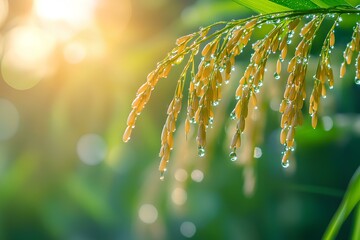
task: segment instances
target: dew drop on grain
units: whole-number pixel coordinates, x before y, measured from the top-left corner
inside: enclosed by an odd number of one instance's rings
[[[165,173],[166,172],[162,171],[160,173],[160,180],[163,181],[164,181],[165,177]]]
[[[282,167],[284,168],[288,168],[290,164],[289,165],[289,160],[284,161],[286,162],[282,162]]]
[[[203,146],[199,146],[198,149],[198,156],[200,157],[204,157],[205,155],[205,150]]]
[[[231,161],[236,161],[237,159],[237,155],[235,151],[232,151],[229,155]]]
[[[274,77],[277,81],[278,80],[280,79],[280,75],[276,72],[274,73]]]

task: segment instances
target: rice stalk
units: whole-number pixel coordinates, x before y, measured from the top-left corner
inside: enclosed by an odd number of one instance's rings
[[[296,128],[303,123],[302,109],[307,96],[305,89],[307,72],[311,49],[317,33],[325,20],[332,22],[322,46],[316,72],[313,78],[313,89],[309,99],[309,113],[312,119],[312,125],[315,129],[317,122],[320,97],[326,98],[327,88],[332,89],[335,80],[330,59],[331,51],[334,47],[336,38],[335,29],[342,20],[342,16],[348,14],[359,14],[359,10],[355,8],[343,7],[336,7],[327,9],[317,9],[305,11],[292,11],[253,16],[245,19],[219,22],[203,28],[198,31],[179,38],[175,42],[176,46],[170,52],[147,77],[146,81],[138,90],[132,105],[132,109],[127,120],[127,126],[123,136],[125,142],[129,140],[137,119],[149,100],[152,92],[160,79],[167,78],[172,68],[183,63],[181,72],[178,78],[174,96],[169,105],[166,120],[161,134],[160,165],[161,179],[163,179],[174,143],[174,135],[179,114],[183,106],[186,102],[185,135],[188,136],[192,127],[196,129],[196,141],[198,148],[198,156],[203,157],[206,151],[206,134],[214,120],[214,109],[222,99],[222,87],[229,82],[238,57],[250,42],[255,29],[267,24],[273,27],[261,38],[251,44],[252,52],[249,63],[240,79],[235,92],[236,103],[229,117],[237,123],[229,146],[231,150],[230,157],[233,161],[237,159],[236,150],[241,147],[242,142],[241,138],[251,120],[247,115],[257,109],[257,101],[263,85],[266,67],[270,55],[278,54],[275,71],[274,78],[278,79],[287,72],[287,79],[282,101],[279,108],[281,115],[280,128],[281,126],[280,142],[285,148],[281,162],[284,167],[288,167],[291,153],[295,147],[295,138]],[[360,23],[356,21],[352,36],[344,51],[344,60],[340,67],[340,78],[344,77],[347,65],[353,64],[352,60],[356,55],[355,64],[355,83],[360,85]],[[293,38],[298,33],[300,37],[292,57],[288,47],[295,42]],[[187,101],[183,99],[185,85],[189,87]],[[290,58],[286,67],[284,62]]]

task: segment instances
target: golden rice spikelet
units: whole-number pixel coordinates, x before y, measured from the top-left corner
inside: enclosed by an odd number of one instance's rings
[[[200,158],[205,155],[207,129],[212,123],[214,119],[214,107],[218,105],[222,97],[222,85],[229,82],[236,63],[236,57],[242,53],[244,47],[251,42],[254,30],[264,24],[274,26],[263,37],[253,42],[252,47],[250,61],[239,81],[235,93],[236,103],[230,117],[236,121],[236,128],[229,146],[233,150],[230,154],[232,161],[237,159],[235,151],[241,144],[241,135],[245,130],[245,124],[250,134],[256,135],[253,123],[257,121],[256,110],[258,106],[258,96],[261,103],[261,88],[266,77],[266,64],[271,54],[279,54],[275,67],[274,77],[279,80],[282,69],[282,63],[289,54],[291,59],[287,63],[288,76],[285,82],[285,88],[279,110],[281,114],[281,125],[280,142],[285,148],[282,160],[283,167],[289,166],[289,158],[295,145],[295,137],[296,127],[303,123],[302,109],[306,98],[306,83],[305,79],[309,60],[309,54],[316,34],[326,16],[331,14],[337,17],[325,38],[321,51],[309,101],[309,112],[312,118],[312,127],[317,126],[320,97],[326,97],[327,86],[331,89],[334,84],[334,77],[330,59],[330,54],[335,44],[335,28],[338,24],[341,15],[346,9],[320,9],[308,15],[303,11],[293,11],[260,15],[241,20],[215,23],[196,32],[178,38],[173,49],[148,75],[145,83],[140,86],[131,105],[131,110],[127,119],[123,140],[128,141],[135,126],[138,116],[142,112],[159,80],[168,77],[174,66],[181,64],[183,70],[178,78],[175,92],[167,110],[167,117],[161,135],[161,146],[159,154],[161,158],[159,169],[163,180],[174,144],[176,125],[183,103],[183,95],[187,96],[186,116],[184,130],[187,139],[193,124],[197,130],[196,139]],[[360,85],[360,47],[360,23],[356,23],[352,36],[343,53],[344,60],[340,68],[340,78],[344,77],[346,70],[346,65],[352,64],[352,57],[357,55],[355,62],[356,71],[355,82]],[[294,52],[290,52],[292,41],[298,41],[293,37],[298,27],[302,26],[298,32],[301,38],[298,42]],[[305,25],[301,24],[301,19],[312,18]],[[188,94],[183,94],[184,86],[188,86]],[[245,137],[243,145],[247,146],[247,141]],[[249,142],[254,145],[255,139]]]
[[[235,149],[240,147],[241,145],[241,136],[239,131],[237,130],[233,136],[230,146],[231,149]]]
[[[343,78],[346,72],[346,64],[351,64],[352,58],[354,51],[359,51],[360,35],[360,30],[359,23],[357,22],[353,32],[352,37],[350,41],[347,45],[343,53],[344,61],[341,65],[340,72],[340,78]]]
[[[329,44],[330,48],[333,48],[335,43],[335,36],[334,31],[331,31],[330,36]]]
[[[346,72],[346,66],[345,62],[342,62],[340,69],[340,78],[343,78]]]
[[[280,143],[284,145],[285,149],[281,164],[286,168],[289,164],[289,158],[291,151],[294,147],[295,128],[302,123],[302,115],[301,111],[306,94],[305,93],[305,75],[307,68],[307,64],[309,56],[309,50],[312,43],[311,39],[312,39],[324,17],[320,16],[321,17],[315,17],[307,24],[302,28],[300,34],[303,38],[297,46],[296,48],[295,55],[289,62],[287,71],[289,72],[289,75],[284,93],[284,98],[280,106],[279,110],[282,114],[281,121],[281,126],[282,130],[280,134]]]
[[[133,130],[132,126],[127,126],[125,131],[124,132],[123,137],[123,141],[126,142],[130,140],[131,132],[132,134],[132,128]]]

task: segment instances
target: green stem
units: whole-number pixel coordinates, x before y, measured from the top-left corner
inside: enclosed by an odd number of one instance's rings
[[[355,216],[355,222],[354,222],[352,238],[353,240],[357,240],[360,239],[360,204],[357,204],[357,206]]]
[[[324,234],[323,238],[324,240],[328,240],[335,239],[343,223],[349,215],[354,208],[358,205],[360,198],[360,165],[354,174],[348,186],[348,188],[342,201],[340,205],[335,214],[331,220],[329,225]],[[358,222],[357,225],[359,224]]]
[[[347,14],[360,14],[360,9],[349,7],[337,6],[339,7],[326,8],[322,8],[306,10],[297,10],[278,12],[261,15],[256,15],[245,19],[241,19],[234,21],[227,22],[223,21],[215,23],[205,28],[206,29],[210,29],[215,26],[221,25],[225,25],[225,27],[205,37],[198,41],[197,40],[191,45],[187,47],[176,55],[186,55],[190,50],[199,45],[210,40],[211,39],[220,35],[228,31],[236,26],[240,25],[257,18],[259,19],[257,25],[260,25],[264,23],[269,20],[289,18],[298,17],[306,15],[315,14],[340,14],[338,15]],[[167,64],[174,60],[171,58],[165,58],[160,64]],[[198,33],[200,36],[200,31]]]

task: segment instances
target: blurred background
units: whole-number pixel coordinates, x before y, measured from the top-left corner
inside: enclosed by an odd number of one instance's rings
[[[121,139],[136,90],[145,80],[147,75],[174,45],[176,38],[218,21],[244,18],[255,13],[231,1],[189,0],[72,0],[0,0],[0,55],[1,59],[0,102],[0,239],[68,239],[72,240],[117,239],[319,239],[341,201],[348,182],[359,164],[360,124],[360,87],[354,84],[354,67],[349,67],[347,77],[335,80],[335,87],[321,103],[321,116],[317,130],[312,130],[310,117],[305,117],[304,126],[298,128],[296,138],[297,146],[289,168],[283,169],[280,163],[282,148],[279,142],[280,126],[278,109],[286,76],[277,81],[272,78],[276,57],[268,63],[269,77],[264,89],[259,124],[253,127],[258,136],[244,145],[238,161],[230,162],[228,144],[232,122],[227,118],[235,103],[233,90],[248,61],[248,57],[239,58],[232,82],[224,88],[224,98],[215,114],[214,128],[210,130],[206,158],[198,158],[193,136],[185,142],[182,125],[184,118],[180,119],[175,145],[164,181],[160,181],[158,169],[161,128],[166,118],[166,108],[173,95],[178,69],[159,84],[137,124],[130,142],[125,145]],[[337,77],[343,49],[350,38],[354,19],[345,19],[336,33],[337,38],[332,61]],[[353,218],[351,214],[340,232],[340,239],[347,239],[353,228]],[[314,71],[317,55],[315,51],[309,71]],[[253,36],[263,36],[260,29]],[[313,49],[321,49],[320,41]]]

